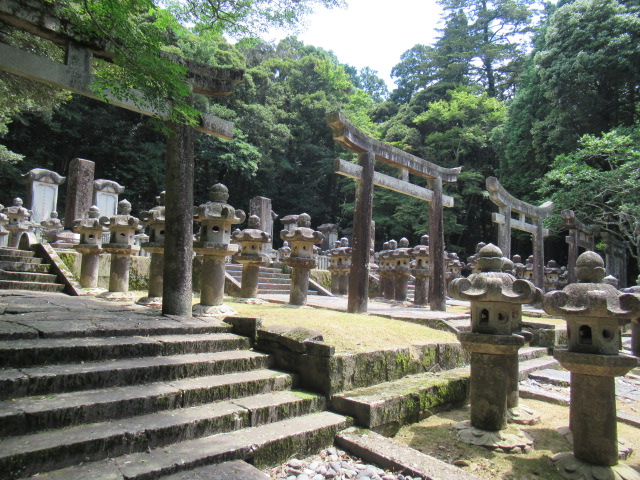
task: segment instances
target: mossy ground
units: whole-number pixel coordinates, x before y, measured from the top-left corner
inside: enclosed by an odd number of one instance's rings
[[[571,445],[556,431],[557,427],[568,426],[570,408],[533,400],[522,400],[522,403],[543,414],[540,424],[519,427],[534,438],[534,450],[524,454],[511,454],[497,453],[490,450],[465,444],[457,439],[454,427],[456,423],[469,419],[469,408],[452,410],[434,415],[418,423],[402,427],[395,437],[396,440],[449,463],[467,462],[461,468],[480,477],[495,480],[530,480],[534,479],[555,480],[563,480],[549,458],[557,453],[571,451]],[[618,423],[618,436],[633,446],[640,446],[640,429]],[[624,462],[635,469],[640,469],[640,454],[636,452]]]

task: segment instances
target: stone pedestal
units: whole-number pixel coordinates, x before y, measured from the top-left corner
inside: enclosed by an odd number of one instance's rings
[[[7,246],[8,237],[9,233],[5,227],[9,220],[7,216],[3,213],[0,213],[0,247],[3,247]],[[4,211],[4,206],[0,204],[0,212]]]
[[[514,384],[517,380],[517,352],[524,344],[524,337],[514,333],[523,303],[529,303],[537,297],[537,290],[532,283],[517,279],[503,270],[505,260],[497,247],[489,243],[479,251],[477,261],[478,272],[467,279],[463,278],[453,279],[449,290],[453,298],[471,301],[471,332],[459,332],[458,337],[464,348],[471,353],[471,379],[470,384],[471,406],[471,421],[459,426],[459,435],[462,440],[494,449],[517,452],[531,448],[532,440],[515,428],[505,431],[509,417],[509,403],[514,404]]]
[[[103,250],[111,255],[111,264],[109,280],[109,291],[99,295],[102,298],[114,300],[119,300],[130,299],[129,288],[129,277],[130,257],[139,251],[139,247],[135,246],[135,234],[139,222],[138,218],[129,215],[131,211],[131,205],[127,200],[122,200],[118,205],[118,211],[117,215],[110,217],[101,217],[100,222],[103,226],[108,227],[110,234],[110,238],[109,243],[102,245]]]
[[[92,206],[87,213],[87,218],[78,219],[74,221],[73,226],[74,232],[80,235],[80,243],[74,246],[75,250],[82,254],[80,280],[80,284],[83,288],[92,290],[98,293],[99,265],[99,254],[103,252],[102,245],[102,236],[105,229],[99,221],[100,212],[96,206]]]
[[[290,297],[289,304],[294,305],[306,305],[308,292],[309,276],[310,270],[316,266],[316,262],[313,251],[316,244],[320,244],[324,237],[321,233],[310,228],[311,220],[309,214],[303,213],[297,217],[296,226],[289,231],[285,230],[281,231],[281,239],[289,242],[291,246],[291,253],[289,257],[285,262],[292,270]]]
[[[272,245],[272,238],[269,233],[260,229],[261,221],[257,215],[251,215],[248,221],[248,228],[243,230],[237,230],[232,233],[233,240],[240,245],[240,253],[234,257],[237,262],[243,264],[241,287],[241,292],[240,294],[242,301],[253,303],[259,302],[258,298],[259,274],[259,269],[261,265],[267,265],[271,262],[268,255],[264,253],[264,245]]]
[[[23,207],[23,202],[21,198],[15,198],[12,206],[4,208],[2,212],[8,219],[6,227],[9,233],[8,235],[7,246],[11,248],[17,248],[22,234],[29,230],[29,219],[32,213],[31,211]]]
[[[232,309],[223,304],[224,296],[226,257],[232,255],[238,251],[238,245],[230,243],[232,225],[242,223],[246,217],[244,211],[237,209],[226,203],[229,197],[228,188],[222,184],[216,184],[210,188],[210,201],[196,208],[195,215],[195,220],[201,223],[200,234],[200,241],[194,242],[193,248],[196,253],[203,255],[200,303],[193,306],[193,314],[197,316],[220,316],[236,313]]]
[[[570,426],[573,439],[573,452],[556,455],[552,459],[565,478],[589,480],[595,478],[630,480],[640,480],[640,474],[619,463],[615,393],[615,377],[624,375],[638,365],[637,358],[619,354],[620,336],[620,326],[640,314],[640,297],[630,293],[621,293],[612,286],[603,282],[605,272],[603,259],[594,252],[588,251],[579,256],[576,262],[577,283],[568,285],[561,291],[554,291],[544,295],[543,308],[551,315],[564,317],[567,321],[568,343],[567,348],[555,348],[554,356],[564,368],[571,372]]]
[[[140,298],[137,303],[142,305],[157,306],[162,306],[164,265],[165,205],[165,192],[163,191],[156,199],[158,205],[152,209],[141,213],[141,220],[146,223],[149,228],[149,235],[147,241],[140,243],[141,247],[151,255],[150,263],[148,293],[147,297]]]

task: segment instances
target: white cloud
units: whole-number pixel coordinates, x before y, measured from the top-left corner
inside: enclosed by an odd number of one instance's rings
[[[340,61],[360,69],[366,66],[378,71],[378,75],[386,81],[391,89],[395,86],[390,76],[391,70],[400,60],[401,54],[418,43],[431,44],[437,35],[436,29],[440,18],[441,9],[435,0],[347,0],[348,5],[347,9],[320,10],[309,17],[306,27],[297,37],[306,44],[320,47],[334,52]],[[283,38],[286,34],[279,32],[274,32],[265,39],[272,40]]]

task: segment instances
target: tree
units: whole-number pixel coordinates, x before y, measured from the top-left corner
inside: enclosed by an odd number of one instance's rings
[[[572,153],[559,155],[553,163],[552,168],[538,184],[540,194],[554,201],[554,210],[571,209],[587,223],[596,225],[631,245],[632,254],[636,259],[640,271],[640,205],[637,200],[640,196],[640,127],[635,127],[616,130],[605,133],[600,136],[586,135],[579,140],[577,149]],[[556,216],[555,222],[557,226],[559,222]]]
[[[482,83],[490,96],[508,98],[513,95],[515,86],[522,67],[526,37],[531,32],[532,8],[533,0],[439,0],[447,16],[447,21],[457,21],[460,25],[462,12],[468,21],[468,42],[466,52],[472,60],[472,65],[479,64],[474,69],[477,80]]]
[[[536,129],[540,133],[534,136],[534,148],[545,155],[548,163],[557,155],[574,150],[580,137],[586,134],[597,135],[620,126],[631,126],[637,121],[640,108],[640,4],[636,1],[597,0],[577,0],[561,7],[552,15],[546,32],[544,48],[535,57],[539,79],[549,110]]]

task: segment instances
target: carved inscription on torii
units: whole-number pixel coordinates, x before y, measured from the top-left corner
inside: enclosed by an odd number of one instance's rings
[[[342,160],[336,160],[334,172],[356,179],[356,205],[354,216],[352,254],[352,264],[350,276],[348,308],[349,313],[361,313],[367,311],[369,272],[369,251],[371,240],[371,225],[373,201],[373,186],[376,185],[429,202],[429,226],[431,263],[430,306],[432,310],[445,311],[446,289],[444,245],[443,206],[453,207],[453,198],[442,193],[442,182],[456,182],[461,167],[451,168],[444,168],[367,136],[352,125],[338,112],[328,115],[327,121],[333,132],[334,140],[348,149],[359,154],[358,166]],[[397,179],[374,171],[375,160],[397,168],[402,179]],[[424,188],[409,182],[409,174],[427,179],[429,188]]]
[[[548,201],[539,206],[535,206],[515,198],[504,189],[495,177],[488,177],[485,182],[491,201],[499,207],[499,213],[492,213],[492,221],[498,224],[499,231],[498,236],[498,246],[506,257],[511,258],[511,229],[513,228],[530,233],[533,237],[533,252],[534,260],[533,283],[540,288],[544,288],[544,238],[549,235],[549,230],[543,227],[543,220],[551,214],[553,202]],[[514,213],[518,215],[518,219],[511,217]],[[531,223],[527,223],[527,218],[531,219]]]

